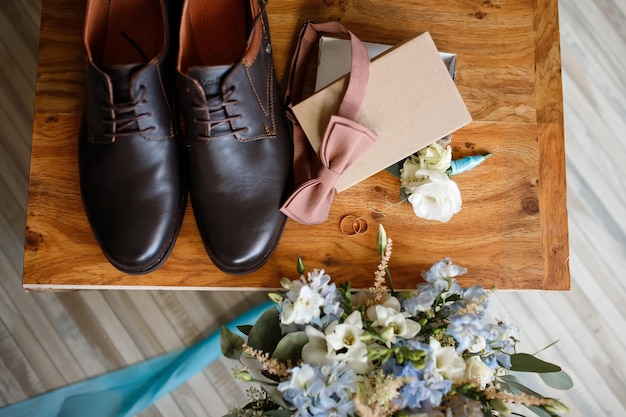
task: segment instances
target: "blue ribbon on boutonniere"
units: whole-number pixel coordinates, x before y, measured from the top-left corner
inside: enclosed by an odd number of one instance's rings
[[[452,160],[449,172],[450,175],[455,175],[463,173],[471,170],[479,165],[487,159],[493,156],[491,153],[486,153],[488,154],[482,155],[469,156],[456,160]]]
[[[481,164],[487,159],[493,156],[493,153],[488,153],[484,155],[476,155],[464,157],[457,160],[452,160],[450,169],[448,171],[449,175],[455,175],[463,173],[471,170]],[[386,168],[386,171],[390,173],[399,178],[401,177],[400,171],[402,167],[404,160],[402,160]]]

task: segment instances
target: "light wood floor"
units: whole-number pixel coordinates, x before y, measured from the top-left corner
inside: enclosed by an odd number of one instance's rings
[[[626,280],[626,118],[626,3],[622,0],[564,0],[560,3],[567,165],[572,288],[571,292],[501,292],[492,297],[494,316],[519,325],[523,329],[521,351],[534,352],[558,338],[560,342],[545,353],[544,358],[560,364],[575,378],[575,388],[566,394],[553,392],[571,406],[571,416],[626,416]],[[0,5],[0,407],[79,380],[184,346],[210,333],[222,323],[265,299],[264,293],[147,292],[143,291],[81,292],[53,294],[25,294],[21,287],[23,247],[40,7],[40,0],[1,0]],[[231,381],[229,362],[220,360],[146,411],[142,416],[221,416],[230,404],[242,398],[241,388]]]

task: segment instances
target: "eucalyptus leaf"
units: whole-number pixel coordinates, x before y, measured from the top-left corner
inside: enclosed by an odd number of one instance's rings
[[[525,372],[546,373],[562,371],[559,366],[541,360],[530,354],[524,353],[518,353],[510,356],[511,360],[511,366],[510,370],[514,371]]]
[[[281,362],[286,364],[289,362],[294,366],[301,358],[302,347],[307,343],[309,339],[304,332],[300,331],[298,332],[290,333],[281,339],[275,349],[271,357]]]
[[[247,336],[250,332],[253,326],[251,325],[241,325],[236,328],[241,332]]]
[[[405,187],[401,187],[399,197],[400,201],[407,201],[409,196],[407,192]]]
[[[539,354],[540,352],[544,351],[553,346],[557,343],[559,342],[559,340],[555,340],[555,341],[549,344],[534,354],[535,355]]]
[[[266,392],[270,399],[280,407],[284,409],[288,409],[289,407],[286,403],[284,399],[279,391],[275,389],[267,389],[266,387],[262,387],[262,389]]]
[[[280,325],[279,313],[276,308],[271,308],[264,312],[263,314],[253,326],[248,335],[248,340],[247,344],[254,349],[264,352],[269,353],[273,352],[282,336]]]
[[[521,392],[525,393],[525,394],[539,398],[546,398],[538,393],[530,389],[521,383],[518,379],[511,375],[507,375],[500,378],[501,380],[505,381],[507,385],[510,389],[509,393],[510,392],[514,394],[518,394]]]
[[[514,388],[510,392],[517,395],[520,391],[528,395],[539,398],[543,399],[547,398],[521,384],[515,377],[511,376],[502,377],[507,381],[509,387]],[[546,406],[525,406],[536,414],[541,417],[559,417],[559,415],[547,409],[546,410]]]
[[[558,415],[548,411],[541,407],[537,406],[527,406],[528,409],[532,411],[540,417],[558,417]]]
[[[263,413],[263,416],[272,417],[290,417],[293,415],[293,411],[283,409],[279,409],[277,410],[273,410]]]
[[[573,381],[569,375],[564,371],[558,371],[560,372],[544,373],[540,373],[539,375],[544,382],[549,386],[556,389],[563,390],[567,390],[573,388]]]
[[[397,162],[389,166],[385,169],[386,171],[399,178],[401,178],[401,170],[403,166],[404,160],[405,159],[402,160]]]
[[[500,385],[501,389],[504,391],[514,394],[518,394],[520,392],[512,386],[505,380],[501,378],[498,378],[498,385]]]
[[[234,333],[227,328],[222,326],[220,334],[220,347],[223,355],[228,358],[238,360],[242,353],[242,346],[244,342],[242,337]]]
[[[524,393],[531,396],[539,398],[545,398],[545,397],[523,385],[515,376],[511,375],[507,375],[498,378],[500,385],[503,390],[508,392],[514,395],[519,395],[520,393]],[[525,406],[536,414],[541,417],[558,417],[557,415],[553,414],[546,410],[538,406]],[[522,416],[521,414],[513,413],[513,415],[517,415]]]

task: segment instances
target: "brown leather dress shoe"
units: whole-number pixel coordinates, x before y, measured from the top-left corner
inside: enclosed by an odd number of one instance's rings
[[[186,0],[181,23],[178,69],[178,84],[181,97],[189,159],[190,196],[197,225],[207,252],[217,267],[230,274],[245,274],[260,268],[268,259],[279,241],[286,219],[278,209],[291,189],[292,147],[291,136],[275,79],[267,17],[257,1],[208,0]]]
[[[95,236],[107,259],[118,269],[129,274],[148,273],[161,266],[170,254],[179,231],[185,209],[187,190],[184,162],[185,154],[177,123],[177,112],[175,106],[174,67],[177,44],[170,40],[171,29],[177,28],[179,15],[170,17],[164,0],[111,0],[105,1],[89,0],[86,7],[84,34],[84,44],[87,60],[84,109],[79,140],[79,165],[81,192],[87,216]]]

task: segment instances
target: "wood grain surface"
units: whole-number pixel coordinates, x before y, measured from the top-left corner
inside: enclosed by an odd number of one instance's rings
[[[311,0],[271,2],[268,8],[275,64],[281,86],[285,85],[286,71],[294,46],[295,36],[304,21],[339,20],[365,41],[393,44],[428,30],[440,50],[458,54],[457,86],[475,121],[453,135],[454,158],[490,151],[495,155],[479,168],[455,178],[463,196],[463,210],[448,223],[429,222],[415,217],[409,204],[386,206],[399,200],[399,180],[384,171],[336,196],[327,224],[304,227],[289,220],[275,254],[260,271],[236,278],[222,273],[212,264],[203,247],[189,206],[173,254],[161,269],[146,276],[127,276],[109,265],[96,243],[85,216],[78,187],[76,147],[83,92],[81,35],[84,0],[43,0],[27,220],[23,284],[27,290],[68,289],[73,288],[266,289],[277,287],[280,276],[294,276],[296,256],[301,253],[307,266],[327,269],[339,283],[352,278],[354,288],[370,285],[377,263],[375,243],[378,222],[383,224],[394,243],[392,263],[396,288],[413,288],[419,279],[419,272],[446,255],[471,270],[460,282],[466,286],[479,283],[487,287],[561,290],[570,288],[560,53],[557,2],[536,0],[468,1],[398,1],[320,2]],[[351,214],[368,219],[369,233],[350,237],[342,235],[338,227],[341,217]],[[386,216],[377,215],[371,208],[386,209]]]

